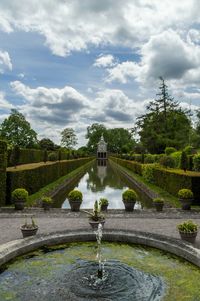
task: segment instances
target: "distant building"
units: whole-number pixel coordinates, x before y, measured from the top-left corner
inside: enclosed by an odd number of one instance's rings
[[[97,159],[102,159],[106,160],[107,158],[107,144],[104,140],[104,138],[102,134],[100,141],[97,144]]]

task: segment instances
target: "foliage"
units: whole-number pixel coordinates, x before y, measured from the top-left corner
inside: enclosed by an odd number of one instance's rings
[[[99,203],[100,206],[104,205],[108,205],[109,203],[109,201],[105,198],[100,198]]]
[[[142,167],[142,175],[145,181],[149,182],[150,183],[154,183],[154,170],[156,165],[154,164],[144,164]]]
[[[160,78],[161,84],[159,88],[160,92],[157,94],[158,98],[150,102],[147,108],[147,113],[139,117],[136,124],[137,129],[140,136],[140,140],[146,149],[151,153],[163,153],[167,146],[171,147],[180,148],[184,146],[188,141],[191,127],[191,123],[189,117],[188,119],[187,113],[183,111],[176,101],[170,96],[168,92],[168,88],[163,78]]]
[[[123,201],[128,202],[134,202],[136,201],[138,197],[136,193],[133,189],[128,189],[122,193],[122,195]]]
[[[71,160],[39,165],[38,167],[33,167],[32,169],[28,169],[24,168],[19,170],[15,170],[15,169],[7,171],[7,201],[9,204],[11,198],[10,191],[12,191],[16,188],[20,187],[24,187],[30,194],[32,194],[38,191],[43,187],[76,169],[77,168],[90,161],[93,158],[83,158],[81,159]]]
[[[26,202],[28,198],[28,191],[26,189],[20,188],[15,189],[12,193],[12,197],[13,201],[20,200],[24,200]]]
[[[44,159],[44,152],[43,150],[33,149],[20,149],[18,165],[24,164],[35,163],[42,162]],[[10,150],[8,153],[8,166],[13,166],[12,158],[13,154],[13,150]]]
[[[41,199],[41,200],[43,203],[52,204],[53,202],[52,198],[47,196],[43,196]]]
[[[135,144],[135,142],[132,135],[133,135],[131,131],[127,129],[121,128],[106,129],[104,125],[96,123],[95,123],[90,126],[87,129],[86,139],[88,139],[88,143],[87,144],[88,150],[92,152],[96,152],[97,150],[97,144],[99,141],[101,137],[101,135],[103,135],[106,142],[108,142],[108,150],[112,153],[126,153],[131,152]]]
[[[83,210],[84,212],[88,214],[90,219],[94,221],[100,221],[104,220],[104,217],[101,212],[101,206],[99,205],[97,199],[94,204],[93,211],[94,212],[91,212]]]
[[[180,168],[184,170],[185,172],[188,168],[188,160],[187,155],[185,151],[182,151],[180,164]]]
[[[183,153],[180,151],[178,151],[173,153],[169,156],[172,158],[173,158],[174,162],[174,167],[176,168],[180,168],[181,154]]]
[[[178,230],[185,233],[192,233],[197,232],[198,228],[198,225],[191,220],[187,220],[189,221],[184,221],[184,222],[178,225],[177,226]]]
[[[173,168],[175,166],[175,162],[173,158],[170,156],[165,155],[161,157],[159,161],[160,165],[161,165],[165,167]]]
[[[17,145],[23,148],[31,148],[36,146],[37,144],[37,136],[36,132],[32,129],[31,128],[30,123],[26,120],[24,116],[15,109],[12,109],[11,112],[10,116],[4,120],[0,127],[0,137],[1,137],[9,142],[8,143],[12,145],[12,146]]]
[[[182,199],[189,199],[193,198],[193,192],[189,189],[187,189],[183,188],[185,189],[180,189],[178,192],[178,197]]]
[[[6,190],[6,176],[7,158],[7,143],[5,141],[1,141],[0,139],[0,206],[5,204]]]
[[[156,156],[151,154],[147,154],[144,159],[144,163],[146,164],[150,163],[154,163],[156,160]]]
[[[48,154],[48,160],[51,161],[57,161],[57,154],[54,152],[52,152]]]
[[[176,148],[172,147],[166,147],[165,150],[165,154],[168,156],[173,153],[177,151]]]
[[[183,151],[188,155],[192,155],[194,152],[194,148],[191,146],[186,146]]]
[[[61,145],[67,148],[68,149],[73,149],[74,147],[77,143],[77,138],[75,132],[72,128],[65,128],[61,133]]]
[[[77,190],[73,190],[69,192],[68,197],[69,201],[81,201],[82,203],[83,197],[83,196],[81,192],[82,191]]]
[[[20,157],[20,149],[18,145],[15,145],[12,151],[10,159],[12,165],[16,167],[19,163]]]
[[[156,203],[164,204],[164,200],[161,198],[155,198],[154,197],[153,202]]]
[[[43,162],[46,163],[48,159],[48,153],[46,148],[44,151],[44,153]]]
[[[193,162],[194,170],[196,171],[200,171],[200,154],[196,154],[193,158]]]
[[[57,147],[51,139],[47,138],[44,138],[40,140],[39,143],[40,148],[44,150],[47,149],[45,150],[50,150],[52,151],[56,149]]]
[[[26,218],[25,223],[20,227],[23,229],[33,229],[38,228],[38,227],[34,219],[31,217],[31,223],[28,223]]]

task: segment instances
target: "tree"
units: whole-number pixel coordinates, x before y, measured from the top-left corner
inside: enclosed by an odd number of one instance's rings
[[[46,150],[44,149],[49,150],[55,150],[56,148],[56,146],[53,141],[48,138],[44,138],[40,140],[39,143],[40,148]]]
[[[24,116],[15,109],[12,109],[11,112],[10,116],[4,120],[0,127],[0,137],[3,139],[7,140],[7,142],[13,146],[17,145],[22,148],[34,148],[37,144],[37,133],[32,129],[31,128],[30,123],[26,120]]]
[[[73,129],[71,128],[65,128],[61,133],[61,144],[62,146],[67,148],[69,149],[73,149],[73,148],[77,143],[77,138],[75,133]]]
[[[180,168],[184,170],[186,173],[186,171],[188,167],[188,159],[187,155],[185,151],[182,151],[181,156],[180,164]]]
[[[110,152],[117,153],[127,153],[133,150],[135,143],[134,139],[133,139],[131,131],[127,130],[129,129],[119,128],[112,128],[114,129],[109,129],[107,130],[108,144],[108,149]]]
[[[136,124],[140,138],[141,142],[150,153],[162,153],[167,146],[178,148],[178,149],[183,147],[188,144],[191,126],[191,122],[187,115],[187,112],[183,111],[180,107],[178,103],[170,96],[168,92],[168,88],[163,78],[160,78],[161,84],[159,87],[160,92],[156,95],[160,98],[151,101],[147,107],[147,113],[139,117]]]
[[[95,123],[90,126],[87,127],[87,130],[86,139],[90,139],[89,140],[87,144],[87,147],[90,152],[96,152],[97,150],[97,144],[100,140],[102,133],[106,142],[107,140],[107,131],[104,125],[96,123]]]

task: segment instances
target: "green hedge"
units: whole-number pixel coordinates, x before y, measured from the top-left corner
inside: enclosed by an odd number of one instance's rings
[[[6,193],[6,174],[7,156],[7,143],[3,141],[0,140],[0,206],[5,204],[5,200],[6,196],[5,191]]]
[[[177,196],[178,191],[183,188],[187,188],[192,190],[194,194],[195,204],[200,205],[200,175],[194,173],[194,175],[186,173],[182,171],[177,172],[176,170],[172,169],[161,168],[158,164],[141,164],[137,162],[124,160],[119,158],[112,157],[111,159],[118,164],[123,166],[140,175],[143,175],[145,168],[145,166],[151,167],[151,174],[153,174],[153,177],[150,182],[152,182],[156,185],[162,188],[171,194]]]
[[[24,169],[22,170],[18,169],[11,171],[7,171],[7,191],[6,200],[7,204],[11,203],[11,193],[14,189],[19,188],[24,188],[31,194],[36,192],[43,187],[63,176],[67,174],[73,170],[88,162],[94,158],[86,158],[57,162],[50,164],[45,164],[41,166],[31,169]]]

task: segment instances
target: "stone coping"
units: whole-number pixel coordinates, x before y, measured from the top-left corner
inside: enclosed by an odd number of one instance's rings
[[[108,209],[107,212],[103,212],[106,218],[118,218],[116,217],[123,218],[144,218],[173,219],[196,219],[200,219],[200,210],[198,209],[184,210],[176,208],[164,208],[162,212],[158,212],[154,209],[144,209],[142,210],[136,209],[132,212],[127,212],[123,209]],[[29,216],[38,217],[56,217],[79,218],[86,218],[89,216],[82,211],[76,212],[72,212],[70,209],[52,208],[50,210],[46,211],[39,207],[35,207],[29,208],[28,207],[21,211],[17,211],[12,207],[0,207],[0,218],[24,217]],[[88,211],[92,211],[92,209],[83,209]]]
[[[144,232],[109,229],[110,230],[104,230],[103,235],[103,240],[111,242],[119,242],[139,244],[152,247],[166,251],[176,255],[183,258],[199,267],[200,267],[200,250],[193,245],[189,243],[184,242],[180,240],[166,236]],[[58,232],[56,233],[50,233],[46,235],[37,235],[33,237],[11,241],[0,246],[0,266],[8,262],[18,256],[22,255],[39,248],[45,245],[52,245],[61,244],[69,242],[79,242],[96,241],[96,237],[95,233],[91,230],[84,230],[78,229],[80,230]]]

